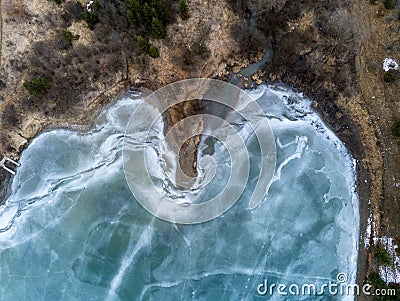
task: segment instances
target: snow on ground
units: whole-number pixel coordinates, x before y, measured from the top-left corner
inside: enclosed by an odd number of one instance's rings
[[[92,12],[93,10],[92,5],[94,1],[93,0],[89,1],[86,5],[86,9],[88,12]]]
[[[388,72],[390,70],[398,70],[399,68],[399,66],[397,62],[393,59],[389,58],[385,58],[385,60],[383,62],[383,68],[385,72]]]
[[[393,266],[379,266],[379,274],[382,279],[388,284],[392,282],[395,283],[400,283],[400,257],[396,251],[400,246],[396,245],[393,238],[385,237],[380,238],[374,238],[374,244],[380,243],[386,250],[389,254],[393,261]]]
[[[364,241],[364,246],[366,249],[370,246],[370,242],[372,231],[372,224],[371,226],[372,220],[372,212],[371,212],[367,221],[367,225],[363,239]]]

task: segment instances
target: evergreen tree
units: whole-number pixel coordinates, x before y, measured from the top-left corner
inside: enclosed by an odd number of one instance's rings
[[[152,33],[155,38],[164,38],[166,35],[166,29],[163,23],[157,18],[153,17],[152,22]]]
[[[166,26],[170,20],[170,13],[168,8],[165,4],[164,0],[126,0],[127,6],[127,17],[130,24],[132,26],[146,25],[147,32],[151,30],[153,35],[157,38],[162,38],[166,36]]]
[[[23,84],[24,88],[32,95],[37,96],[42,96],[46,91],[49,87],[48,81],[44,78],[36,77],[30,81]]]
[[[190,16],[189,15],[188,8],[187,4],[185,0],[180,0],[179,5],[179,10],[180,16],[183,20],[187,20]]]
[[[150,47],[150,45],[149,40],[141,36],[138,36],[137,39],[139,50],[144,53],[149,53]]]
[[[169,10],[165,4],[163,0],[152,0],[151,5],[153,12],[153,17],[154,17],[161,21],[163,25],[167,25],[170,20],[169,14],[170,16]]]
[[[151,25],[152,19],[155,15],[154,16],[153,10],[149,3],[145,3],[142,7],[142,13],[144,21],[147,25]]]
[[[100,9],[100,4],[98,0],[95,0],[90,6],[85,9],[82,16],[85,21],[90,29],[93,30],[95,24],[99,22],[98,14]]]
[[[140,0],[128,0],[127,3],[127,15],[128,21],[132,26],[136,26],[141,24],[143,22],[143,18],[142,14],[141,5],[139,1]]]
[[[157,58],[161,55],[159,55],[159,51],[158,47],[154,46],[156,45],[151,45],[149,51],[149,55],[153,58]]]

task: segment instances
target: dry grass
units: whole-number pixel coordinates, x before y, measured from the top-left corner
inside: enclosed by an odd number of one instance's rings
[[[4,1],[3,4],[3,13],[5,17],[5,19],[15,22],[16,21],[21,21],[26,20],[29,16],[29,14],[26,8],[22,2],[12,1]]]
[[[400,106],[398,96],[398,92],[400,88],[400,80],[390,84],[384,83],[383,78],[384,73],[382,65],[384,58],[389,57],[399,61],[400,45],[400,37],[396,29],[398,12],[394,10],[384,10],[384,14],[377,15],[378,7],[362,1],[357,1],[353,17],[355,21],[355,41],[358,49],[357,62],[359,88],[361,96],[359,110],[366,111],[359,118],[358,122],[362,128],[370,128],[369,132],[362,133],[363,144],[367,154],[364,164],[370,170],[372,182],[370,186],[372,191],[370,208],[373,212],[375,228],[371,230],[380,236],[399,237],[400,209],[400,190],[394,185],[400,181],[399,169],[400,171],[400,141],[394,137],[391,131],[394,121],[400,117]],[[357,117],[356,106],[347,108]]]

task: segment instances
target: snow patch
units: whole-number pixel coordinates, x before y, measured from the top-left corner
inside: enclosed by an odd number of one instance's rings
[[[380,238],[374,238],[374,243],[380,243],[385,249],[389,254],[393,261],[393,266],[379,266],[379,275],[387,284],[392,283],[400,283],[400,257],[395,251],[400,247],[395,243],[393,238],[385,237]]]
[[[92,5],[94,2],[95,1],[91,0],[86,4],[86,9],[88,12],[92,12],[93,10]]]
[[[372,231],[372,212],[371,212],[367,221],[367,225],[364,236],[364,246],[366,249],[370,246],[370,242]]]
[[[389,58],[385,58],[385,60],[383,62],[383,68],[385,72],[388,72],[390,70],[398,70],[399,68],[399,66],[397,62],[393,59]]]

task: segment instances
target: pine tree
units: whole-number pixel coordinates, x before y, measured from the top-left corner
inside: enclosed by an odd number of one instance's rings
[[[90,6],[90,11],[87,7],[83,13],[83,18],[86,22],[89,28],[89,29],[93,30],[95,25],[95,24],[99,22],[99,18],[98,16],[100,8],[100,4],[98,0],[95,0]]]
[[[152,8],[149,3],[145,3],[142,7],[142,13],[144,21],[144,22],[150,26],[152,21],[152,19],[154,15],[152,9]]]
[[[49,87],[49,84],[46,78],[35,77],[30,81],[23,84],[24,87],[31,95],[38,96],[38,97],[43,95]]]
[[[149,55],[153,58],[157,58],[161,55],[159,55],[159,50],[155,45],[151,45],[149,51]]]
[[[180,16],[183,20],[187,20],[190,16],[189,15],[188,8],[187,4],[185,0],[180,0],[179,4],[179,8]]]
[[[162,22],[163,25],[166,25],[170,20],[169,14],[169,10],[165,4],[163,0],[152,0],[151,5],[153,13],[153,17],[155,17]]]
[[[162,22],[157,18],[153,17],[152,22],[152,33],[155,38],[164,38],[166,35],[166,29]]]
[[[139,50],[144,53],[148,53],[150,49],[150,45],[149,40],[141,36],[138,36],[137,39]]]
[[[127,15],[128,21],[132,26],[136,26],[141,24],[143,22],[143,18],[142,14],[141,5],[139,1],[140,0],[128,0],[127,3]]]

